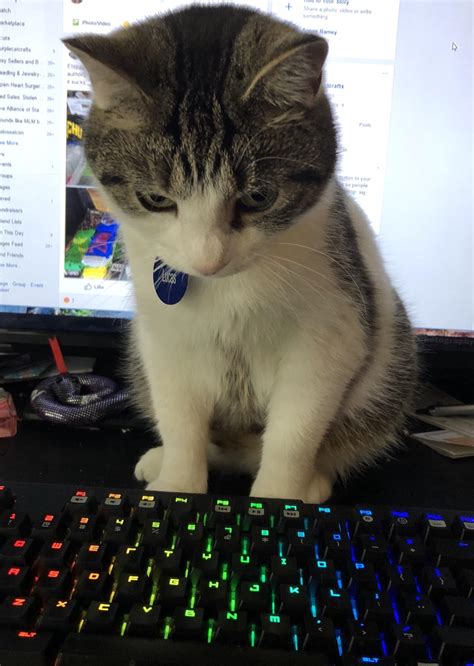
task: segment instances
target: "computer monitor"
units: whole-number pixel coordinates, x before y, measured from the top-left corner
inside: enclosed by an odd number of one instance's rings
[[[394,281],[403,296],[418,333],[474,339],[473,202],[473,0],[249,0],[245,4],[324,36],[331,45],[325,80],[340,130],[339,177],[368,215]],[[118,229],[121,220],[114,220],[96,186],[84,156],[84,126],[91,103],[91,87],[78,59],[61,44],[61,37],[86,32],[105,33],[117,27],[188,4],[173,0],[18,0],[0,0],[0,328],[4,331],[49,330],[118,331],[134,311],[130,273]]]

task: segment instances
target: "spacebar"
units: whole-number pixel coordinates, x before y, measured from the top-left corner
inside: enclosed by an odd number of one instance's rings
[[[330,666],[326,656],[313,653],[299,653],[280,650],[252,648],[215,644],[211,645],[199,643],[183,642],[168,640],[151,640],[139,638],[80,634],[70,634],[61,647],[59,659],[56,663],[60,666],[132,666],[181,666],[188,663],[198,666],[240,666],[247,664],[258,666],[298,666],[302,665],[315,666]]]

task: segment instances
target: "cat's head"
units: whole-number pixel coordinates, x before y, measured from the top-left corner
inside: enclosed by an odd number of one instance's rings
[[[327,54],[327,43],[319,36],[303,33],[288,25],[251,10],[227,6],[207,7],[195,6],[116,31],[107,36],[87,35],[64,40],[66,44],[82,61],[90,74],[93,90],[93,103],[86,136],[86,156],[123,226],[129,251],[141,252],[145,261],[158,256],[169,266],[195,276],[224,276],[246,269],[262,247],[279,232],[296,223],[299,217],[317,203],[333,174],[336,160],[336,139],[330,107],[321,86],[322,70]]]

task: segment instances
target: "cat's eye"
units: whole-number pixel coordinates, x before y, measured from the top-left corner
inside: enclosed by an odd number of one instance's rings
[[[277,197],[277,192],[269,189],[260,189],[258,190],[250,191],[245,193],[238,199],[237,204],[242,211],[252,211],[259,212],[268,209],[275,201]]]
[[[139,203],[146,209],[152,212],[163,212],[173,210],[176,208],[176,203],[172,200],[167,197],[158,194],[152,193],[142,193],[138,192],[136,193]]]

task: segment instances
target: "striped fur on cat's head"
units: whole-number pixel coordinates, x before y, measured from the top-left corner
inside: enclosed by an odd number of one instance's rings
[[[228,6],[192,7],[116,31],[108,36],[86,35],[65,40],[66,45],[78,55],[89,72],[94,92],[94,102],[88,124],[86,147],[88,161],[126,229],[126,241],[141,243],[147,251],[177,269],[192,275],[228,275],[244,269],[258,250],[279,231],[295,223],[300,215],[316,204],[334,172],[336,159],[336,138],[330,107],[321,85],[322,70],[327,53],[327,43],[319,36],[303,33],[290,26],[250,10]]]

